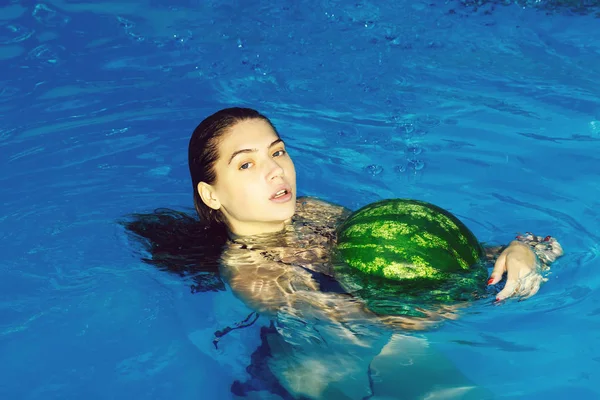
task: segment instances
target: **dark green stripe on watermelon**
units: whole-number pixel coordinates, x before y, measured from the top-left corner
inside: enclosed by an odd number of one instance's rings
[[[472,232],[457,218],[446,210],[427,202],[405,199],[392,199],[370,204],[353,213],[338,229],[336,273],[341,283],[350,291],[368,299],[372,306],[380,303],[395,304],[389,295],[429,299],[438,302],[464,301],[463,293],[470,293],[481,288],[488,272],[480,263],[483,253],[481,246]]]

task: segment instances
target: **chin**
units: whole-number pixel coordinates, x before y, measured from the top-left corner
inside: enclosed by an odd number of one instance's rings
[[[284,220],[288,220],[292,218],[296,211],[296,202],[295,197],[288,202],[283,205],[282,210],[278,213],[281,217]]]
[[[287,212],[283,213],[282,212],[284,221],[285,220],[288,220],[292,218],[294,215],[296,210],[295,209],[295,203],[294,201],[294,205],[289,207],[287,211],[286,209]]]
[[[263,215],[268,215],[270,220],[286,221],[293,217],[296,211],[296,197],[294,196],[284,203],[272,203],[267,206],[263,209],[265,214]]]
[[[291,199],[289,204],[290,208],[290,214],[289,218],[290,218],[295,214],[296,210],[296,205],[297,201],[295,194],[292,199]]]

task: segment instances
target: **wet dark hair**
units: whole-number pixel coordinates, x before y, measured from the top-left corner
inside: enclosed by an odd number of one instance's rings
[[[219,259],[228,237],[228,230],[223,214],[206,206],[198,194],[197,187],[199,182],[214,183],[217,178],[214,166],[218,158],[218,148],[223,136],[236,124],[244,120],[259,119],[268,123],[279,136],[269,119],[255,110],[247,108],[227,108],[214,113],[205,119],[195,128],[189,142],[188,151],[188,162],[193,191],[193,202],[197,215],[183,210],[157,209],[152,213],[136,213],[128,216],[119,222],[125,229],[130,239],[141,245],[143,250],[142,261],[164,270],[192,280],[191,292],[217,291],[224,290],[225,286],[219,275]]]

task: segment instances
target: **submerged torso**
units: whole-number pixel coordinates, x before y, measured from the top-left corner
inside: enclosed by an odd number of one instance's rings
[[[297,202],[296,212],[290,223],[286,225],[285,230],[277,233],[237,238],[229,242],[223,253],[221,272],[235,294],[258,311],[277,312],[281,307],[292,306],[300,297],[305,298],[311,292],[344,291],[334,281],[331,259],[331,251],[336,239],[336,227],[349,215],[350,211],[342,207],[312,198],[299,198]]]

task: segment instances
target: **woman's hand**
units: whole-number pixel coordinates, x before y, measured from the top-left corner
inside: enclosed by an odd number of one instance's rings
[[[496,300],[500,301],[510,297],[518,297],[525,299],[530,297],[537,293],[543,280],[536,256],[532,249],[527,245],[518,241],[513,241],[500,255],[496,261],[488,285],[492,285],[498,283],[506,272],[507,274],[507,280],[504,289],[497,294]]]

